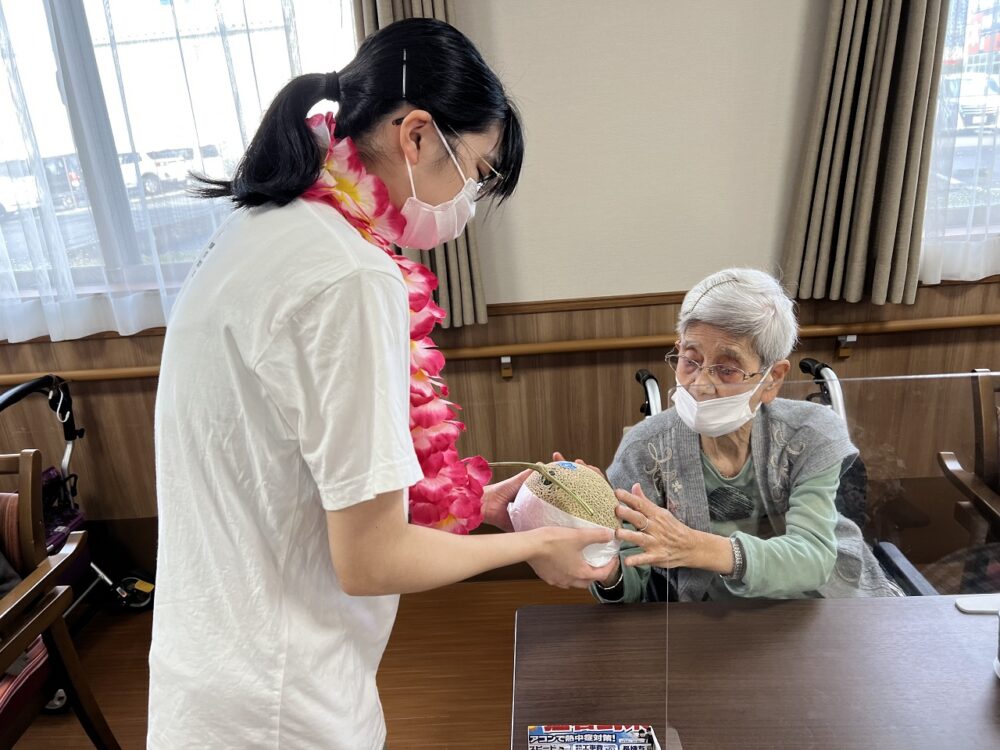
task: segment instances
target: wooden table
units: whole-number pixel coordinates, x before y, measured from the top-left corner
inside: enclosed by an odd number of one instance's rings
[[[1000,681],[992,670],[998,643],[998,620],[996,616],[962,614],[954,608],[954,596],[900,599],[804,600],[766,603],[744,602],[628,606],[539,606],[517,610],[512,738],[511,748],[525,748],[527,725],[547,723],[652,723],[661,737],[668,720],[677,730],[684,750],[719,750],[723,748],[886,748],[944,750],[1000,747]]]
[[[519,606],[543,604],[552,605],[581,604],[594,601],[587,591],[555,589],[536,579],[455,584],[438,590],[402,596],[393,632],[380,666],[377,680],[387,724],[390,750],[491,750],[510,746],[510,710],[512,695],[515,614]]]

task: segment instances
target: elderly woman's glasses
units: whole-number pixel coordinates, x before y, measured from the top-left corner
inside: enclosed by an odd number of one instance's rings
[[[748,373],[740,368],[734,366],[719,364],[704,366],[685,356],[680,354],[673,350],[665,356],[665,360],[677,374],[686,378],[697,377],[698,373],[704,370],[712,380],[731,385],[738,385],[758,375],[762,375],[766,370],[753,373]]]

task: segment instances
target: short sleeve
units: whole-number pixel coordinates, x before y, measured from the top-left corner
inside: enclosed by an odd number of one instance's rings
[[[292,438],[296,440],[319,491],[324,509],[337,510],[371,499],[378,494],[409,487],[422,477],[409,431],[409,317],[406,290],[401,279],[386,272],[362,268],[342,278],[306,303],[284,324],[258,360],[254,370],[273,401]]]

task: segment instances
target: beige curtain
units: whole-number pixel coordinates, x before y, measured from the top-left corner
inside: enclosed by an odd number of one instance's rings
[[[829,0],[830,10],[815,110],[807,139],[803,174],[786,247],[783,271],[788,290],[801,299],[822,298],[858,302],[867,294],[874,303],[914,303],[917,286],[921,237],[937,90],[947,21],[948,0]]]
[[[438,277],[439,286],[435,294],[436,301],[448,314],[441,324],[444,328],[487,323],[485,291],[481,275],[474,223],[470,223],[462,234],[455,241],[446,243],[429,251],[404,251],[407,256],[428,266]],[[445,0],[354,0],[355,27],[359,45],[368,35],[397,20],[416,17],[426,17],[449,21],[449,3]]]

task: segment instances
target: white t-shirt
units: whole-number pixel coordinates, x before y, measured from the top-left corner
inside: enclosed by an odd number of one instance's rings
[[[383,251],[365,241],[332,207],[298,200],[286,206],[237,211],[216,233],[175,302],[164,345],[155,416],[159,537],[157,583],[150,662],[148,748],[328,748],[354,750],[383,747],[385,726],[374,679],[396,613],[398,596],[349,597],[339,585],[331,559],[324,511],[341,509],[417,482],[422,475],[408,430],[409,370],[408,297],[400,272]]]

